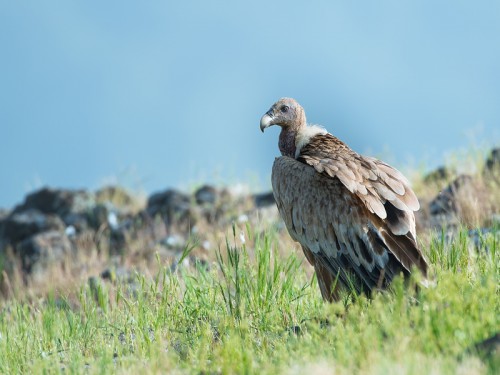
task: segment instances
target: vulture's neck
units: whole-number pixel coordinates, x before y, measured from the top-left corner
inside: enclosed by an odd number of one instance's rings
[[[279,137],[279,149],[282,155],[290,157],[295,158],[296,145],[295,145],[296,131],[293,131],[286,128],[282,128]]]
[[[301,127],[297,130],[293,130],[282,128],[279,138],[279,147],[280,151],[283,156],[288,156],[294,158],[298,158],[301,150],[304,146],[308,144],[311,139],[312,138],[318,135],[323,135],[327,134],[326,129],[316,125],[310,125]]]

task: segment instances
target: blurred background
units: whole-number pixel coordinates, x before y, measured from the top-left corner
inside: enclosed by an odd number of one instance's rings
[[[449,153],[475,145],[492,147],[500,141],[500,3],[496,1],[417,1],[411,3],[398,1],[356,2],[326,1],[295,2],[285,1],[187,1],[25,2],[0,0],[0,207],[10,207],[21,201],[27,192],[45,185],[68,188],[96,188],[113,182],[148,193],[168,187],[188,188],[196,183],[248,183],[256,189],[269,189],[272,161],[277,154],[278,128],[272,128],[263,135],[258,128],[261,115],[281,96],[295,97],[304,107],[310,122],[320,124],[359,152],[381,157],[398,167],[413,166],[427,170],[443,163]]]

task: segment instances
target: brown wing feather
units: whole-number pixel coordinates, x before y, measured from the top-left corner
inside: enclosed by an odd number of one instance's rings
[[[274,161],[272,179],[274,194],[280,214],[284,220],[291,237],[302,245],[304,252],[309,251],[307,258],[314,266],[324,287],[330,285],[332,280],[338,278],[340,285],[366,292],[381,286],[385,286],[397,275],[401,273],[408,274],[412,267],[416,266],[425,274],[427,269],[427,265],[416,245],[414,235],[409,231],[403,235],[394,233],[385,219],[380,218],[360,196],[349,189],[340,178],[333,178],[324,173],[318,173],[316,169],[304,163],[288,157],[280,157]],[[387,218],[397,221],[400,219],[392,208],[388,209],[381,203]],[[326,269],[330,272],[328,278],[324,275]],[[370,173],[365,171],[365,175],[373,177]],[[311,254],[315,261],[311,262]]]
[[[414,217],[412,213],[420,208],[418,199],[410,187],[408,181],[398,170],[379,160],[359,155],[338,139],[330,134],[314,136],[301,150],[298,159],[314,167],[317,172],[333,177],[337,177],[349,191],[359,197],[370,211],[383,220],[388,219],[388,215],[392,216],[386,222],[392,232],[398,235],[405,234],[409,232],[416,238]]]

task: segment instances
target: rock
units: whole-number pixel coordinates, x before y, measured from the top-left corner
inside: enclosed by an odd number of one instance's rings
[[[491,171],[500,169],[500,148],[494,148],[491,152],[486,161],[486,165],[485,166],[486,170]]]
[[[95,196],[91,193],[84,190],[52,189],[50,188],[43,188],[28,195],[23,203],[15,207],[13,213],[21,213],[28,210],[33,209],[37,210],[44,214],[58,215],[67,226],[73,226],[79,232],[84,231],[91,227],[95,229],[95,223],[90,222],[93,217],[93,210],[96,205]]]
[[[63,260],[64,256],[70,253],[72,249],[70,241],[64,233],[52,230],[50,231],[39,233],[20,242],[16,247],[17,252],[21,258],[23,269],[30,273],[39,273],[44,270],[50,265],[55,262]]]
[[[114,230],[118,229],[121,219],[115,207],[111,203],[107,202],[108,203],[100,203],[93,207],[91,211],[87,213],[87,219],[89,224],[94,230],[98,230],[104,226],[108,226],[110,228]]]
[[[237,221],[237,222],[241,224],[243,223],[247,223],[249,220],[249,218],[247,214],[242,214],[238,216]]]
[[[486,161],[485,166],[483,171],[483,175],[486,177],[491,177],[495,181],[500,184],[500,148],[496,148],[491,151],[491,152]]]
[[[460,175],[447,187],[441,192],[438,195],[429,205],[431,215],[440,215],[452,213],[456,213],[458,208],[457,196],[467,196],[465,195],[473,196],[474,194],[473,178],[468,175]]]
[[[200,205],[215,205],[218,199],[218,193],[217,189],[213,187],[208,185],[204,185],[195,192],[195,199],[197,204]]]
[[[497,333],[480,342],[476,343],[473,347],[468,350],[469,353],[474,352],[478,353],[482,357],[500,357],[500,333]]]
[[[274,196],[272,190],[271,192],[256,194],[253,195],[253,198],[255,205],[256,208],[262,208],[274,205],[276,204],[275,201]]]
[[[107,223],[110,228],[114,230],[118,229],[119,227],[119,220],[118,216],[115,212],[111,211],[107,213]]]
[[[55,215],[51,214],[44,214],[38,210],[33,208],[20,212],[14,212],[2,221],[0,236],[9,243],[14,244],[40,232],[51,230],[60,231],[64,231],[65,226],[61,219]]]
[[[109,188],[98,191],[101,202],[97,203],[96,198],[92,193],[82,190],[65,190],[44,188],[27,196],[24,203],[16,207],[13,212],[20,213],[34,209],[44,214],[58,215],[66,226],[71,226],[79,233],[91,229],[97,231],[105,226],[115,229],[119,227],[121,220],[132,215],[130,210],[120,210],[110,201],[106,201],[105,198],[110,197],[119,202],[130,203],[131,197],[124,195],[124,191],[117,188]]]
[[[118,229],[111,229],[109,236],[109,250],[110,254],[115,255],[122,255],[126,253],[128,246],[130,242],[131,235],[126,226]]]
[[[204,185],[196,191],[194,195],[197,206],[195,208],[197,212],[199,217],[203,217],[206,221],[208,223],[212,225],[216,224],[221,216],[225,207],[226,207],[225,202],[221,199],[223,195],[217,189],[212,186],[208,185]]]
[[[65,232],[66,236],[69,238],[75,238],[77,233],[76,232],[76,228],[71,225],[70,225],[66,227]]]
[[[175,224],[178,226],[188,227],[194,225],[196,221],[191,206],[191,201],[189,196],[172,189],[169,189],[165,191],[154,194],[148,199],[146,211],[152,218],[158,215],[162,217],[167,227],[170,227]]]
[[[64,223],[69,227],[73,227],[77,233],[80,233],[91,229],[91,225],[89,223],[89,217],[87,214],[79,213],[70,213],[64,217]]]
[[[46,214],[55,214],[61,217],[64,221],[65,216],[71,213],[85,213],[95,205],[95,198],[93,194],[84,190],[73,190],[59,189],[43,188],[28,195],[23,204],[17,206],[14,210],[15,213],[21,212],[30,209],[36,209]]]
[[[188,195],[184,194],[172,189],[169,189],[165,191],[153,194],[148,200],[146,209],[148,213],[152,216],[159,214],[182,214],[189,210],[190,206],[190,199]]]
[[[137,215],[126,218],[119,222],[119,226],[115,228],[109,223],[109,231],[105,231],[109,234],[109,251],[113,254],[124,254],[130,249],[130,245],[140,241],[145,246],[153,246],[161,239],[167,237],[170,232],[175,233],[167,228],[164,220],[159,213],[157,217],[152,217],[146,212],[141,210]],[[108,217],[108,222],[112,219]]]

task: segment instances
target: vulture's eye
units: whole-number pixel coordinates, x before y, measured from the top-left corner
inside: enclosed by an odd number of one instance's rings
[[[280,110],[281,110],[282,113],[284,113],[288,112],[289,108],[289,107],[285,105],[283,106],[282,106]]]

